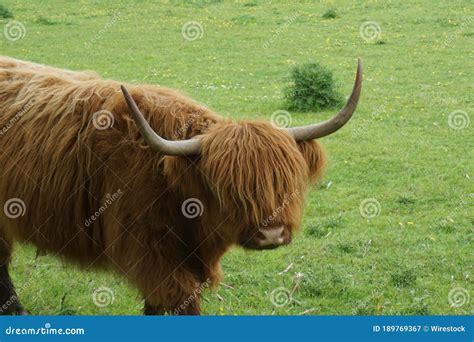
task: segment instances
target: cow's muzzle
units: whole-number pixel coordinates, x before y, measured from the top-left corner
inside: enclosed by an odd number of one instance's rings
[[[259,228],[257,234],[249,241],[243,246],[253,249],[273,249],[283,245],[288,245],[291,241],[291,232],[283,226],[276,226],[272,227],[263,227]]]

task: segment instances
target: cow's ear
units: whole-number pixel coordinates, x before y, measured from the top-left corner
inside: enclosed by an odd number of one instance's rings
[[[307,164],[309,171],[310,181],[314,182],[318,180],[323,176],[325,168],[326,160],[326,154],[322,146],[315,140],[298,143],[298,147],[304,158]]]

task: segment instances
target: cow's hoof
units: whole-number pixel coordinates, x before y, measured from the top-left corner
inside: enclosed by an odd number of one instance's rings
[[[20,309],[19,310],[15,312],[15,315],[21,316],[25,316],[30,315],[30,313],[24,309],[22,308]]]
[[[3,312],[1,313],[4,315],[9,315],[22,316],[29,315],[31,314],[22,307],[16,306],[15,307],[11,307]]]

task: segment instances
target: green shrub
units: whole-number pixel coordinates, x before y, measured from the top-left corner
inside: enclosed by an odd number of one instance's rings
[[[294,68],[291,72],[291,85],[285,89],[285,98],[288,104],[289,110],[310,111],[316,111],[328,108],[332,108],[341,104],[343,98],[336,92],[332,72],[326,67],[317,63],[308,63]]]
[[[11,12],[4,6],[0,4],[0,18],[6,18],[4,19],[13,18],[13,16]]]
[[[322,16],[322,18],[327,19],[334,19],[338,17],[338,16],[335,9],[328,9]]]

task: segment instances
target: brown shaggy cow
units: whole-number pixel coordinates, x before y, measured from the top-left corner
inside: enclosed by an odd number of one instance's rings
[[[127,89],[115,81],[101,79],[97,74],[67,71],[0,56],[0,204],[4,210],[0,213],[0,309],[3,314],[25,314],[7,272],[14,241],[32,244],[42,251],[65,258],[87,269],[93,267],[112,269],[123,275],[139,289],[144,298],[146,314],[200,314],[199,294],[203,287],[218,285],[221,274],[219,260],[233,244],[252,249],[268,249],[289,243],[302,215],[305,190],[323,171],[324,153],[315,139],[332,133],[344,125],[355,110],[360,94],[362,73],[360,60],[352,94],[346,106],[335,117],[320,124],[286,129],[277,128],[266,122],[250,120],[235,122],[222,117],[174,90],[151,85],[126,85]]]

